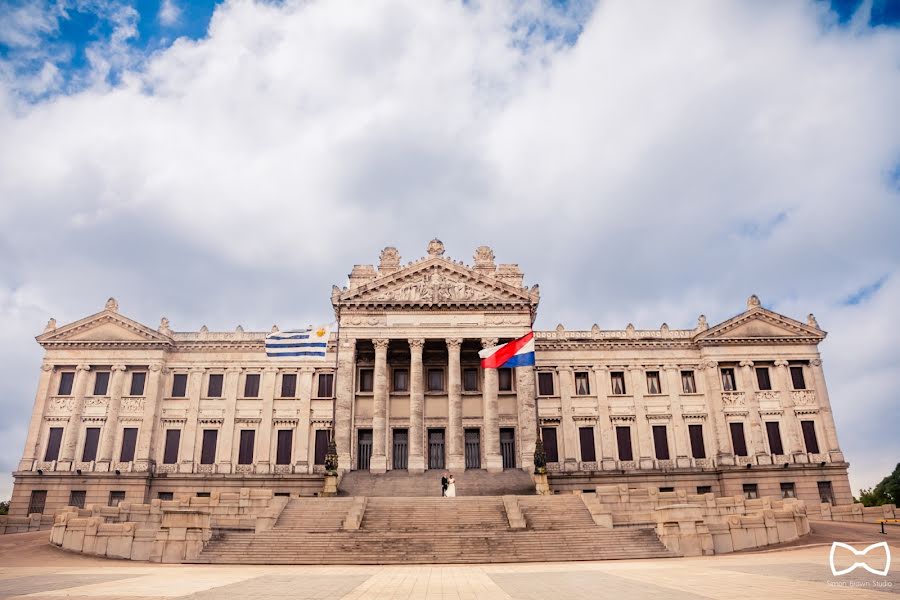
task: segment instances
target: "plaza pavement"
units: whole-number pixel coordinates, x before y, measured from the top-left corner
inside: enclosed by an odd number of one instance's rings
[[[160,565],[88,558],[63,552],[47,544],[48,532],[0,536],[0,600],[31,598],[38,600],[111,600],[119,598],[131,600],[167,599],[206,600],[232,598],[241,600],[300,599],[436,598],[441,599],[558,599],[639,598],[751,600],[857,598],[889,599],[883,594],[900,594],[900,527],[883,537],[875,525],[814,523],[812,534],[800,544],[769,551],[711,557],[622,561],[473,565],[461,566],[290,566]],[[860,546],[888,539],[892,552],[892,569],[886,578],[859,569],[842,577],[833,576],[827,563],[832,539]]]

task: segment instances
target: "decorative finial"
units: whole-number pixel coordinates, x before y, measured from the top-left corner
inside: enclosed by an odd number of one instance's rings
[[[563,333],[565,330],[565,328],[563,324],[559,323],[556,328],[556,331],[559,333]]]
[[[57,324],[55,318],[50,318],[47,323],[44,329],[44,333],[55,330],[57,328]]]
[[[760,307],[761,303],[757,295],[754,294],[749,297],[747,302],[747,306],[748,310],[753,308]]]
[[[626,327],[626,337],[630,338],[634,338],[636,334],[634,325],[632,323],[628,323]]]
[[[443,243],[439,239],[435,238],[428,244],[427,248],[427,252],[429,256],[434,257],[439,257],[443,255],[445,251]]]
[[[106,310],[113,312],[118,312],[119,307],[118,303],[115,298],[111,297],[106,301],[105,307],[105,311]]]
[[[809,326],[814,327],[818,329],[820,328],[818,323],[813,313],[810,313],[808,316],[807,323]]]
[[[474,266],[476,270],[483,271],[493,271],[496,269],[494,260],[495,258],[493,251],[489,246],[484,245],[477,248],[474,255]]]
[[[161,319],[160,324],[158,330],[159,332],[167,335],[171,333],[170,324],[169,320],[164,315]]]
[[[399,252],[396,247],[386,247],[381,251],[380,258],[380,262],[378,268],[379,272],[388,273],[399,270],[401,258]]]
[[[208,333],[209,331],[206,325],[202,325],[200,329],[200,333]]]
[[[669,326],[665,322],[660,326],[660,331],[663,336],[665,336],[669,334],[670,330]]]
[[[705,315],[701,314],[698,318],[698,321],[696,329],[699,331],[705,331],[709,329],[709,326],[706,319]]]
[[[240,324],[236,326],[235,332],[238,333],[243,333],[244,331],[243,327]]]
[[[601,331],[598,324],[594,323],[591,329],[592,337],[598,337]]]
[[[275,324],[273,324],[270,331],[273,333],[278,332],[279,330],[278,326]]]

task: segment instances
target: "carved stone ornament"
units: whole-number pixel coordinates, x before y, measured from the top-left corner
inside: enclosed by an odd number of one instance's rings
[[[701,314],[698,318],[697,329],[699,331],[705,331],[709,329],[709,326],[705,315]]]
[[[386,351],[388,347],[390,340],[388,339],[373,339],[372,342],[376,350],[382,350]]]
[[[820,367],[822,364],[822,360],[817,358],[810,360],[810,365],[813,367]]]
[[[419,349],[423,348],[424,344],[424,339],[420,338],[408,339],[409,348],[413,349],[414,348]]]
[[[457,349],[461,347],[462,342],[462,338],[446,338],[446,344],[449,349]]]
[[[388,246],[381,251],[380,258],[380,262],[378,268],[380,272],[392,272],[398,270],[400,266],[401,257],[397,248]]]
[[[56,318],[50,318],[47,323],[44,329],[44,333],[55,330],[57,327],[57,323],[55,319]]]
[[[118,303],[115,298],[111,297],[106,301],[105,307],[105,311],[106,310],[113,312],[118,312],[119,308]]]
[[[427,248],[427,252],[429,256],[434,257],[438,257],[443,256],[445,250],[444,245],[439,239],[435,238],[429,242]]]
[[[416,302],[427,302],[432,303],[489,300],[495,299],[484,290],[464,282],[450,278],[436,270],[433,270],[401,286],[381,291],[377,294],[375,299],[383,301]]]
[[[159,333],[166,335],[169,335],[173,332],[170,328],[170,323],[168,318],[162,317],[160,321],[160,324],[158,328]]]
[[[273,324],[270,331],[273,333],[278,332],[279,330],[278,326],[275,324]]]
[[[476,268],[487,268],[493,270],[495,266],[495,257],[492,249],[488,246],[481,246],[476,249],[474,257],[475,265]]]
[[[810,313],[808,316],[807,323],[809,326],[814,327],[818,329],[820,329],[819,325],[813,313]]]
[[[747,301],[747,306],[748,310],[755,308],[762,306],[760,300],[758,296],[754,294],[749,297]]]
[[[235,332],[238,333],[243,333],[244,331],[243,327],[240,324],[236,326]]]

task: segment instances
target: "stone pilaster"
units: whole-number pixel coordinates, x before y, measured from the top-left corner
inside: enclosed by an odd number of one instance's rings
[[[164,393],[162,382],[167,370],[160,364],[154,363],[149,366],[149,375],[145,395],[143,415],[139,432],[135,456],[135,470],[142,472],[149,472],[154,454],[151,449],[155,447],[156,442],[159,438],[161,427],[159,419],[159,412],[160,400]]]
[[[90,369],[89,365],[83,364],[77,366],[73,390],[74,406],[65,431],[60,460],[57,464],[57,470],[72,470],[75,460],[75,455],[82,426],[82,417],[84,406],[86,388]]]
[[[665,386],[669,399],[670,412],[672,416],[672,432],[675,448],[675,465],[679,468],[688,468],[692,465],[688,443],[688,436],[687,427],[682,416],[683,412],[679,392],[682,388],[680,378],[679,368],[675,365],[667,364],[662,368],[665,375]]]
[[[124,378],[126,367],[122,365],[113,365],[111,369],[112,373],[109,392],[109,401],[105,425],[103,429],[101,442],[98,454],[98,463],[105,465],[98,470],[108,471],[114,457],[114,443],[117,435],[118,425],[118,417],[120,410],[123,392]]]
[[[485,467],[488,472],[502,472],[502,458],[499,443],[499,414],[498,391],[498,376],[497,369],[484,369],[483,409],[483,428]],[[497,346],[498,338],[483,338],[481,342],[483,348]]]
[[[640,469],[654,469],[655,459],[650,428],[644,403],[644,396],[643,391],[646,385],[643,368],[639,366],[629,366],[628,371],[630,375],[629,382],[634,403],[636,427],[638,440],[639,457],[637,462]]]
[[[387,352],[389,343],[389,339],[374,339],[373,343],[375,351],[373,407],[373,436],[372,455],[370,465],[370,473],[385,473],[387,468],[386,447],[387,423],[387,404],[389,391],[388,378]]]
[[[263,370],[261,391],[262,401],[261,419],[259,425],[256,457],[256,473],[266,474],[272,471],[272,447],[273,413],[275,391],[277,380],[278,369],[274,367],[268,367]]]
[[[424,339],[409,339],[410,356],[409,385],[409,407],[408,468],[409,473],[421,473],[425,471],[424,439],[424,378],[423,353]]]
[[[706,394],[709,410],[710,422],[713,429],[716,444],[715,453],[717,464],[722,465],[734,465],[734,457],[731,451],[728,428],[725,418],[722,399],[721,381],[719,376],[718,365],[716,361],[708,360],[702,365],[705,374]]]
[[[50,396],[49,391],[53,376],[54,368],[51,364],[45,363],[41,365],[41,373],[36,394],[22,459],[19,463],[18,471],[32,471],[35,466],[35,461],[40,460],[38,455],[41,429],[46,406]]]
[[[758,463],[767,463],[771,461],[767,452],[764,438],[762,421],[759,410],[759,404],[756,394],[754,363],[748,359],[740,362],[740,366],[742,382],[741,387],[743,391],[748,412],[748,419],[750,427],[750,443],[748,449],[748,456],[755,456]]]
[[[816,394],[820,417],[824,428],[828,453],[832,462],[844,462],[844,457],[839,445],[834,419],[826,384],[821,359],[817,358],[810,361],[810,370],[812,371],[814,386],[814,390]]]
[[[232,461],[233,439],[235,427],[235,414],[239,390],[240,376],[242,371],[241,367],[231,367],[226,370],[223,392],[225,402],[223,424],[217,444],[217,472],[222,473],[229,473],[233,471]]]
[[[314,435],[310,427],[311,419],[311,401],[313,390],[315,369],[311,367],[301,367],[298,378],[298,391],[299,395],[298,418],[294,437],[297,441],[295,450],[294,473],[311,473],[311,463],[309,455],[310,436]]]
[[[188,392],[189,400],[184,431],[180,446],[180,453],[179,472],[186,473],[193,472],[195,456],[198,452],[197,435],[199,420],[199,410],[205,369],[198,367],[190,369]]]
[[[464,445],[464,434],[462,424],[462,380],[460,358],[462,339],[456,338],[447,338],[446,342],[448,351],[448,468],[452,471],[461,471],[465,469]]]
[[[572,397],[574,393],[574,372],[571,366],[561,366],[557,368],[561,406],[561,429],[562,437],[561,460],[562,466],[565,471],[575,471],[578,467],[577,449],[578,445],[578,435],[573,417]]]
[[[334,425],[336,448],[340,471],[350,471],[351,465],[352,407],[353,409],[356,350],[356,340],[351,338],[342,338],[337,340],[339,347],[339,353],[337,369],[335,376],[335,406]]]
[[[775,360],[776,375],[773,387],[779,392],[783,409],[782,432],[785,438],[785,453],[794,456],[805,456],[805,450],[802,445],[799,421],[794,412],[794,406],[791,394],[792,389],[788,367],[789,363],[785,360]]]
[[[536,387],[536,378],[533,366],[516,367],[516,387],[518,412],[519,462],[521,468],[530,473],[534,471],[534,455],[537,432]]]
[[[594,381],[598,402],[598,423],[600,438],[600,454],[598,461],[602,470],[611,470],[616,469],[615,436],[610,416],[610,405],[609,400],[610,382],[608,378],[608,368],[604,366],[593,366],[592,370],[594,374]]]

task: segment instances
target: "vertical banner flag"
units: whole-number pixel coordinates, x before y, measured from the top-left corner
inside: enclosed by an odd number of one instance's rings
[[[275,331],[266,336],[265,345],[267,357],[272,358],[305,359],[325,359],[331,324],[322,326],[286,331]]]
[[[483,349],[479,353],[482,368],[507,368],[523,366],[533,366],[535,362],[534,332],[532,331],[522,337],[501,345]]]

